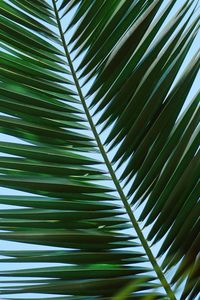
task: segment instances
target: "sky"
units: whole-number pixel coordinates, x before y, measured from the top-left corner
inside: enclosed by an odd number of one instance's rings
[[[5,241],[1,241],[1,247],[0,245],[1,250],[9,250],[14,249],[19,250],[32,249],[39,250],[46,249],[48,248],[44,246],[31,245],[20,243],[9,242]],[[188,54],[186,59],[179,73],[179,77],[181,74],[193,55],[198,50],[199,46],[200,35],[198,35],[189,53]],[[197,93],[199,86],[199,73],[188,96],[185,106],[190,102],[193,96]],[[12,264],[12,267],[10,264],[6,264],[0,263],[0,268],[7,270],[15,268],[25,268],[30,266],[30,264]],[[0,195],[24,195],[27,193],[23,193],[19,191],[16,191],[0,187]],[[0,140],[5,141],[19,142],[20,141],[16,138],[2,134],[0,134]],[[178,0],[176,5],[174,7],[172,14],[174,14],[176,10],[180,7],[183,1],[182,0]],[[104,142],[108,132],[104,132],[101,137]],[[0,205],[0,209],[6,209],[10,207],[6,205]],[[158,248],[159,248],[159,245],[153,248],[156,254]],[[87,86],[83,88],[85,93],[89,87],[90,86]],[[165,0],[163,5],[166,5],[168,2],[168,0]],[[66,20],[63,21],[63,26],[66,26]],[[79,62],[78,59],[75,63],[75,66],[77,66]],[[113,154],[114,153],[109,153],[111,159]],[[31,294],[29,295],[30,299],[34,296]],[[69,13],[68,17],[68,21],[71,17]],[[66,35],[66,39],[68,39],[70,35]],[[0,155],[6,156],[5,155],[5,154],[0,153]],[[51,4],[51,0],[47,1]],[[16,295],[16,300],[19,296]],[[121,171],[119,171],[118,174],[119,175]],[[44,265],[46,264],[41,264],[40,266]],[[55,265],[59,265],[61,264],[57,264]],[[137,213],[138,214],[139,210]]]

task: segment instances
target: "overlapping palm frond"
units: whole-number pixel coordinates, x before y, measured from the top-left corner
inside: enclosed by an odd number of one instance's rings
[[[199,93],[186,105],[186,100],[199,69],[200,62],[199,49],[178,77],[177,76],[199,30],[199,15],[195,13],[198,8],[198,1],[183,1],[180,8],[173,17],[169,16],[177,1],[170,1],[162,7],[163,1],[126,1],[96,1],[88,2],[80,1],[79,5],[71,22],[68,29],[78,22],[75,32],[71,39],[73,43],[72,51],[77,50],[76,57],[84,52],[84,57],[79,65],[80,77],[85,77],[85,84],[95,75],[96,78],[88,94],[94,94],[91,105],[95,107],[95,114],[99,114],[97,124],[101,124],[102,131],[111,129],[105,142],[111,149],[118,147],[113,160],[120,167],[126,162],[121,178],[130,186],[128,195],[131,199],[131,204],[145,204],[138,221],[144,221],[145,226],[152,225],[148,238],[155,243],[164,238],[158,256],[166,254],[163,264],[163,268],[169,269],[173,266],[179,264],[178,269],[173,279],[173,283],[192,271],[192,284],[186,284],[182,299],[191,293],[190,299],[194,298],[199,292],[199,284],[198,280],[199,268],[198,260],[199,250],[199,205],[198,201],[199,189],[199,125]],[[64,16],[73,6],[72,2],[65,6]],[[113,13],[106,14],[107,7]],[[183,239],[187,233],[187,240]]]
[[[184,1],[175,15],[170,16],[177,1],[169,1],[165,7],[161,0],[139,0],[135,1],[117,0],[70,0],[56,1],[2,0],[0,4],[1,69],[0,76],[1,111],[0,122],[1,133],[17,138],[18,142],[0,141],[0,186],[28,193],[24,196],[0,195],[0,203],[10,207],[1,211],[0,238],[4,240],[53,247],[46,250],[0,250],[1,263],[33,263],[30,268],[0,272],[3,295],[34,293],[38,300],[37,293],[44,294],[44,298],[51,294],[56,294],[51,300],[74,299],[114,299],[118,292],[129,284],[134,287],[126,299],[177,299],[165,278],[165,273],[175,266],[176,270],[170,283],[179,285],[186,278],[181,299],[194,299],[199,293],[199,165],[199,93],[186,105],[186,100],[199,69],[200,61],[198,51],[182,72],[182,66],[199,30],[198,16],[195,16],[199,1]],[[90,106],[94,108],[95,119],[107,136],[105,144],[115,151],[112,164],[121,170],[121,178],[129,188],[128,197],[125,197],[101,142],[83,95],[77,73],[85,85],[94,80],[88,94],[92,98]],[[164,256],[162,268],[159,267],[134,218],[135,204],[144,205],[139,220],[150,227],[148,239],[154,243],[162,240],[158,256]],[[82,57],[76,73],[65,37],[73,27],[69,47],[75,58]],[[61,16],[64,26],[69,14],[73,15],[66,30],[62,29]],[[133,226],[136,232],[130,234],[123,232]],[[109,171],[101,167],[104,162]],[[121,206],[121,199],[125,206],[125,211]],[[117,189],[119,196],[113,194]],[[40,266],[42,262],[50,265]],[[150,267],[145,266],[150,261]],[[92,138],[89,129],[93,132]]]

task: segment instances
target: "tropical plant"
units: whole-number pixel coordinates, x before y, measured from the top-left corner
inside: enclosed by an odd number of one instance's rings
[[[188,100],[188,96],[198,71],[200,63],[199,50],[185,66],[185,59],[198,33],[199,26],[197,13],[198,1],[192,0],[131,0],[33,0],[0,0],[0,35],[1,39],[0,74],[1,113],[0,118],[0,128],[3,135],[13,137],[18,140],[5,140],[0,142],[0,186],[14,190],[12,195],[0,195],[0,203],[10,207],[1,211],[0,236],[2,240],[38,245],[38,250],[0,250],[1,263],[32,263],[31,268],[1,270],[1,294],[7,299],[8,295],[20,294],[17,299],[28,299],[30,293],[34,293],[37,300],[55,295],[52,299],[180,299],[194,300],[200,293],[200,268],[199,247],[200,243],[199,222],[200,205],[198,201],[199,179],[199,94]],[[182,290],[180,298],[175,290],[179,285]],[[174,7],[178,2],[182,6],[174,13]],[[17,190],[27,192],[22,195],[13,193]],[[40,250],[39,245],[54,247]],[[154,243],[159,250],[156,255]]]

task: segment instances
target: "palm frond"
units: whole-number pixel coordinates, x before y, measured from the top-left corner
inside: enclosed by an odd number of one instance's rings
[[[8,241],[54,247],[43,250],[0,250],[1,262],[7,264],[20,263],[32,263],[31,267],[0,271],[1,295],[33,293],[38,300],[37,294],[55,295],[52,300],[73,299],[177,299],[171,285],[184,283],[181,299],[195,299],[199,294],[199,157],[199,92],[187,104],[187,99],[199,69],[200,61],[198,50],[183,69],[183,65],[199,31],[198,17],[196,13],[198,1],[184,1],[179,9],[173,14],[177,1],[169,1],[166,6],[163,1],[88,0],[34,1],[3,0],[0,4],[1,69],[0,76],[1,109],[0,122],[0,132],[18,140],[0,141],[0,186],[27,193],[23,195],[0,195],[0,204],[9,205],[9,209],[3,209],[0,213],[0,238]],[[87,102],[80,85],[90,85],[90,78],[94,81],[87,94],[91,100]],[[155,258],[147,240],[159,246],[158,257]],[[98,126],[107,137],[104,146],[97,131]],[[146,240],[140,227],[140,222],[150,230]],[[176,270],[169,284],[167,273],[173,266]],[[138,222],[135,216],[136,206],[143,206]],[[120,181],[129,189],[127,196],[123,190]],[[121,174],[119,180],[114,172],[115,167]],[[158,261],[159,257],[164,258],[160,268]],[[70,14],[70,20],[66,26],[65,22]],[[115,150],[111,161],[111,150]],[[51,265],[40,266],[40,262]],[[129,228],[135,230],[129,235]]]
[[[189,271],[199,255],[198,236],[198,200],[199,156],[198,152],[199,136],[198,124],[199,120],[199,92],[189,104],[185,104],[193,83],[199,69],[200,60],[199,49],[179,76],[180,71],[187,55],[199,31],[198,16],[194,17],[198,1],[185,1],[173,17],[168,17],[176,1],[169,1],[168,5],[159,10],[163,1],[133,1],[130,6],[126,1],[101,2],[101,7],[94,2],[88,7],[84,7],[84,2],[80,3],[70,24],[69,28],[78,22],[74,34],[71,39],[73,43],[72,51],[77,50],[76,58],[85,51],[84,56],[78,68],[81,73],[80,78],[85,77],[85,83],[94,76],[96,77],[88,95],[94,94],[90,107],[95,106],[95,112],[98,116],[97,126],[101,124],[102,130],[109,133],[105,143],[109,144],[110,150],[117,147],[112,163],[118,163],[118,169],[126,162],[120,179],[130,186],[128,195],[131,199],[131,204],[145,204],[139,220],[144,221],[146,226],[152,225],[148,238],[155,243],[164,238],[158,256],[165,254],[163,267],[168,269],[182,262],[172,282],[178,281],[189,267]],[[193,284],[185,284],[186,294],[196,295],[198,289],[193,279]],[[111,4],[113,12],[103,18],[104,10]],[[188,221],[183,222],[188,215],[192,214]],[[187,233],[187,241],[182,241]],[[72,8],[68,4],[66,11]],[[96,12],[91,19],[92,11]],[[182,107],[186,107],[183,113]],[[164,24],[167,19],[168,23]]]

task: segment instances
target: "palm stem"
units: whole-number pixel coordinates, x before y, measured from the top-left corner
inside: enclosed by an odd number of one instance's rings
[[[143,234],[136,219],[129,203],[125,194],[124,193],[122,188],[117,177],[102,143],[98,133],[91,116],[80,86],[68,49],[65,39],[60,20],[55,0],[52,0],[53,5],[57,22],[60,35],[65,53],[77,91],[81,101],[87,118],[99,149],[104,160],[111,177],[118,193],[123,203],[125,209],[135,230],[146,253],[158,277],[170,300],[177,300],[169,284],[166,279],[164,274],[162,270],[158,264]]]

